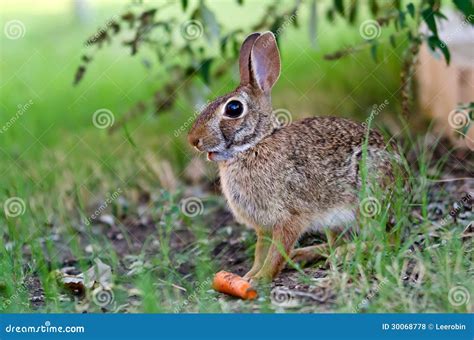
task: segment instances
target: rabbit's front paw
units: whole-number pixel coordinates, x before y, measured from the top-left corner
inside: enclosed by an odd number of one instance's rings
[[[272,279],[272,275],[270,274],[266,274],[261,271],[260,271],[251,277],[249,281],[253,287],[259,286],[259,285],[271,283]]]
[[[259,269],[260,268],[253,268],[243,276],[244,279],[250,282],[257,273]]]

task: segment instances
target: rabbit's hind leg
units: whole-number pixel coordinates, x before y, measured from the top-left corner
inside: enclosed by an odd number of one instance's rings
[[[325,243],[294,249],[291,253],[291,257],[292,261],[300,263],[302,262],[307,263],[317,261],[323,259],[327,259],[331,253],[331,250],[341,243],[340,240],[340,234],[337,230],[328,229],[326,232],[327,239],[327,243]]]
[[[330,252],[330,246],[326,243],[310,246],[294,249],[291,253],[291,261],[299,263],[306,263],[313,262],[318,260],[325,259],[329,256]]]

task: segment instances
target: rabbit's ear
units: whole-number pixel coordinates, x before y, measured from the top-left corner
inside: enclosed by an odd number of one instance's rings
[[[243,43],[240,50],[239,63],[241,85],[246,85],[250,83],[251,76],[250,74],[251,70],[250,63],[250,55],[255,41],[260,35],[260,33],[253,33],[248,36]]]
[[[252,52],[251,51],[252,78],[261,90],[266,93],[269,92],[277,80],[280,74],[280,57],[278,48],[274,34],[271,32],[267,32],[258,37],[258,38],[253,45]]]

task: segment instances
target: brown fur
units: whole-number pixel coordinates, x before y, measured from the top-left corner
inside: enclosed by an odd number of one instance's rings
[[[356,219],[358,200],[358,190],[361,184],[359,165],[367,130],[363,125],[347,119],[332,117],[321,117],[307,118],[281,127],[272,112],[270,92],[280,73],[280,60],[273,33],[253,34],[243,44],[240,57],[241,84],[231,93],[216,99],[199,116],[189,134],[189,141],[201,151],[209,152],[209,158],[218,162],[223,192],[237,220],[254,228],[258,232],[254,266],[245,277],[252,279],[270,279],[279,273],[285,263],[283,253],[290,254],[294,245],[303,232],[311,228],[319,230],[334,230],[343,224],[352,223]],[[390,155],[385,149],[385,143],[380,133],[371,130],[368,135],[367,158],[368,171],[381,178],[391,174]],[[224,105],[233,98],[243,102],[247,113],[236,119],[226,118],[223,114]]]

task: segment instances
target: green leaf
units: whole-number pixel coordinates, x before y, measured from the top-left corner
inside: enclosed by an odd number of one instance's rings
[[[238,56],[239,55],[240,45],[241,42],[234,37],[232,47],[234,55]]]
[[[376,62],[377,62],[377,48],[378,46],[376,42],[373,42],[371,45],[370,51],[372,59]]]
[[[438,11],[435,11],[433,14],[438,17],[445,20],[448,20],[448,18],[442,13]]]
[[[210,83],[210,70],[213,59],[211,58],[209,58],[204,60],[199,70],[199,74],[203,80],[205,84],[209,85]]]
[[[446,44],[440,40],[440,42],[439,47],[445,58],[447,66],[448,65],[450,64],[450,52]]]
[[[126,140],[127,140],[134,149],[138,149],[137,145],[133,139],[126,124],[124,124],[123,128]]]
[[[331,7],[330,9],[328,9],[326,13],[326,17],[329,22],[333,22],[334,20],[334,11]]]
[[[190,17],[190,18],[194,20],[198,19],[198,18],[200,15],[200,9],[198,6],[192,13]]]
[[[446,61],[446,64],[449,65],[450,61],[450,53],[448,48],[447,45],[436,36],[435,37],[434,35],[429,37],[427,41],[429,46],[432,51],[436,51],[436,49],[439,49],[443,55]]]
[[[427,41],[428,45],[432,51],[436,51],[437,46],[435,38],[437,37],[433,36],[432,36],[427,39]]]
[[[371,14],[374,16],[376,16],[378,14],[379,8],[378,4],[376,0],[370,0],[369,2],[369,6]]]
[[[407,6],[407,10],[411,17],[414,18],[415,16],[415,5],[414,7],[413,3],[409,3]]]
[[[438,36],[436,21],[435,20],[432,9],[430,8],[423,10],[421,14],[422,14],[423,19],[432,33],[434,34],[432,35]]]
[[[474,15],[474,4],[472,1],[468,0],[453,0],[453,2],[458,9],[463,13],[466,18],[472,18],[472,15]],[[469,21],[471,25],[474,25],[474,20],[466,20],[468,23]]]
[[[274,34],[277,41],[278,41],[279,36],[278,31],[282,26],[284,22],[284,18],[280,16],[277,16],[274,21],[270,28],[270,32],[271,30]]]
[[[224,55],[226,50],[227,43],[229,39],[230,35],[227,35],[223,37],[220,42],[220,50],[222,55]]]
[[[296,10],[292,12],[290,16],[290,18],[292,21],[292,23],[295,28],[299,28],[299,16],[297,10],[295,9]]]
[[[336,8],[337,12],[338,12],[342,15],[340,16],[344,16],[344,5],[343,0],[334,0],[334,7]]]
[[[399,14],[398,23],[399,21],[400,27],[401,28],[403,29],[406,25],[405,24],[405,20],[406,16],[404,12],[400,11]]]
[[[84,76],[84,75],[86,71],[86,66],[84,65],[80,65],[76,71],[73,84],[76,85],[81,81]]]
[[[353,24],[355,21],[357,16],[358,4],[356,1],[352,1],[350,6],[349,13],[349,23]]]
[[[392,35],[394,34],[390,35],[389,40],[390,43],[393,48],[396,48],[396,40],[394,35]]]
[[[466,135],[470,129],[471,125],[471,122],[473,121],[469,120],[467,124],[462,128],[463,138],[466,138]]]
[[[186,10],[188,6],[188,0],[181,0],[181,4],[183,11],[187,11]]]

